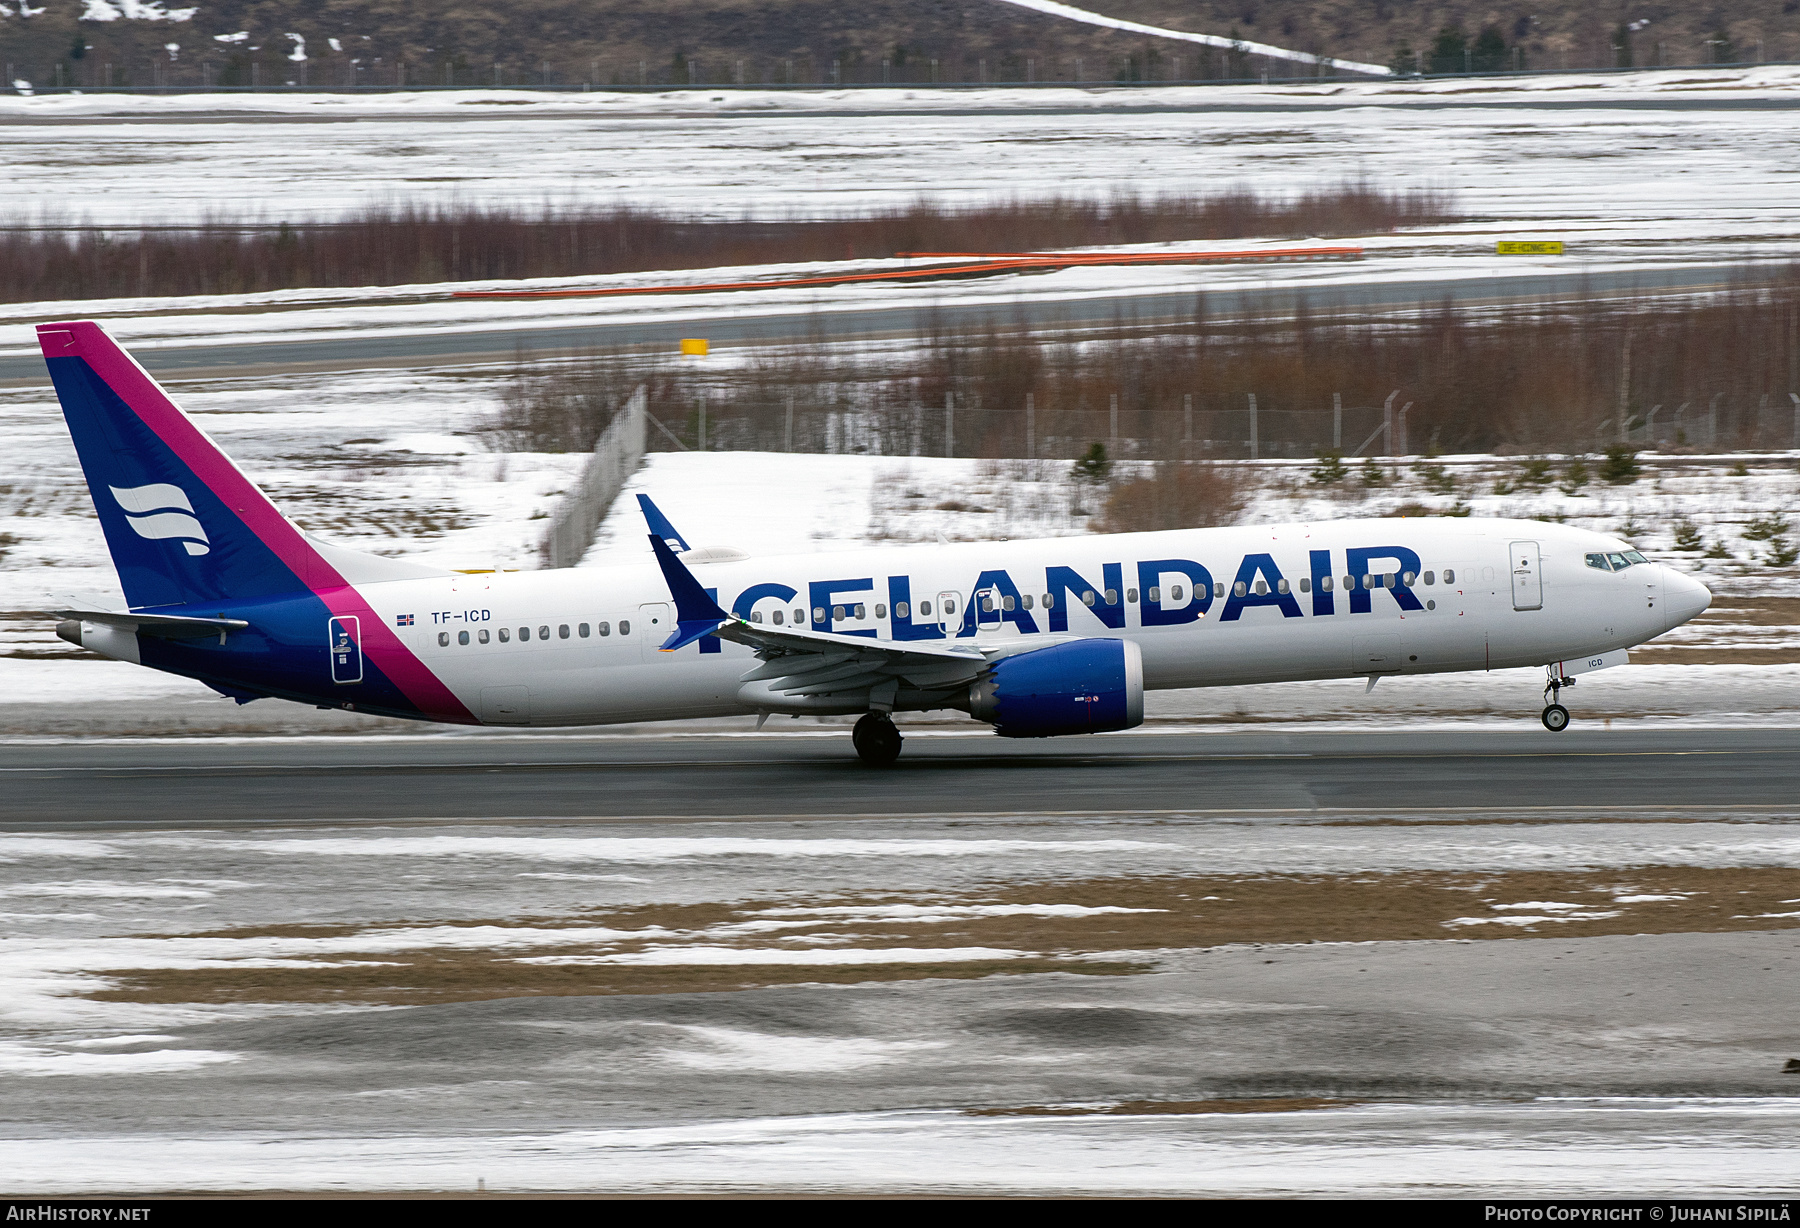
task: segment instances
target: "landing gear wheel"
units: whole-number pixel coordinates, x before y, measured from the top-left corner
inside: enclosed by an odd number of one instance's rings
[[[887,713],[869,713],[860,718],[853,729],[853,745],[858,755],[866,765],[873,767],[890,767],[899,757],[903,740]]]
[[[1553,732],[1560,732],[1567,728],[1570,719],[1570,715],[1567,709],[1558,703],[1552,703],[1544,709],[1541,719],[1546,729]]]

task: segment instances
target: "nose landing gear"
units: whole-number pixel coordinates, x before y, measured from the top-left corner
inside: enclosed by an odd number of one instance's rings
[[[1560,732],[1566,729],[1570,720],[1570,713],[1559,701],[1561,688],[1565,686],[1574,687],[1576,679],[1558,674],[1553,667],[1543,692],[1547,701],[1541,716],[1542,722],[1546,729],[1552,732]]]
[[[856,752],[865,764],[872,767],[890,767],[900,755],[903,739],[886,712],[870,712],[861,717],[853,728],[852,740]]]

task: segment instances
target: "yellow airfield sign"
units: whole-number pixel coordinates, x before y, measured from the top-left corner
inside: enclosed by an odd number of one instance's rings
[[[1562,255],[1565,247],[1561,241],[1503,241],[1497,242],[1496,249],[1498,255]]]

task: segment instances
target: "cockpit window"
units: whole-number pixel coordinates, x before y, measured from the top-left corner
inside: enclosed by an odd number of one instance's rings
[[[1648,563],[1648,559],[1640,552],[1632,550],[1621,552],[1597,553],[1586,554],[1585,561],[1587,566],[1601,570],[1612,571],[1621,571],[1632,565]]]

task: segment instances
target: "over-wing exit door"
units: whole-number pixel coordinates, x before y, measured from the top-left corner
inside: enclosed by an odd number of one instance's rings
[[[1525,541],[1515,541],[1510,544],[1510,565],[1512,585],[1513,605],[1514,610],[1537,610],[1542,608],[1542,586],[1540,568],[1539,546],[1537,542]]]

